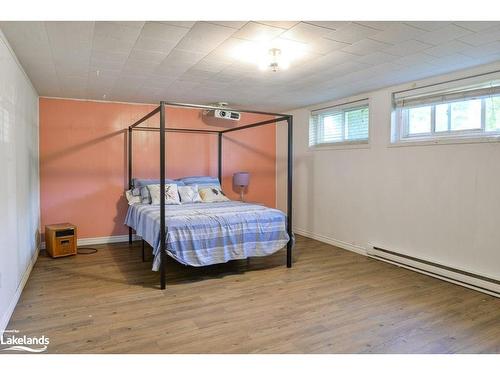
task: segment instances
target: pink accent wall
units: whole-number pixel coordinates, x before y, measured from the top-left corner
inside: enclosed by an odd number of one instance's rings
[[[126,234],[128,229],[123,223],[128,205],[123,193],[128,187],[127,164],[127,129],[129,125],[153,109],[153,105],[146,105],[40,98],[40,172],[42,228],[50,223],[71,222],[78,226],[80,238],[108,236]],[[275,125],[229,133],[224,136],[223,151],[223,190],[232,199],[238,199],[239,195],[232,185],[232,173],[239,171],[247,171],[251,173],[250,185],[246,194],[247,199],[275,207],[276,197],[276,145]],[[167,133],[167,178],[175,178],[196,175],[217,175],[217,135]],[[157,132],[133,132],[133,171],[134,177],[159,178],[159,138]],[[167,127],[221,129],[203,118],[200,111],[178,108],[167,108]],[[267,119],[260,115],[248,115],[242,119],[242,123]],[[148,120],[147,125],[157,127],[159,120],[157,116]]]

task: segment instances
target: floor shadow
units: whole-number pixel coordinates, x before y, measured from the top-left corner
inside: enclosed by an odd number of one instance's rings
[[[168,256],[166,258],[166,279],[167,285],[176,285],[190,283],[195,283],[211,279],[222,279],[228,276],[243,275],[248,272],[258,272],[268,270],[279,267],[286,267],[286,248],[284,248],[269,256],[263,257],[255,257],[243,260],[236,260],[225,263],[201,267],[186,266],[178,262],[174,259]],[[152,270],[152,262],[153,258],[152,249],[145,241],[145,262],[142,261],[142,244],[140,240],[134,241],[131,245],[124,243],[107,245],[105,250],[110,252],[110,255],[120,272],[121,276],[119,280],[128,285],[141,285],[147,288],[155,288],[159,289],[160,281],[160,273]],[[115,282],[117,279],[100,276],[104,281]]]

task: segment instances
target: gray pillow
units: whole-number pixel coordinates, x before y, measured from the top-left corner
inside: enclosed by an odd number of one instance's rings
[[[147,179],[135,178],[132,180],[133,186],[134,187],[141,187],[153,184],[158,184],[160,183],[160,179]],[[183,182],[170,179],[165,179],[165,183],[167,184],[171,184],[184,185],[184,183]]]
[[[204,187],[212,187],[212,186],[216,187],[220,189],[221,187],[220,183],[218,179],[219,178],[208,176],[194,176],[192,177],[186,177],[176,180],[183,183],[188,186],[194,185],[198,185],[199,190],[200,189]]]

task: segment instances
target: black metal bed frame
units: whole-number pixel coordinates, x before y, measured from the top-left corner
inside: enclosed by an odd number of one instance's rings
[[[160,281],[161,289],[165,289],[166,285],[166,273],[165,269],[166,259],[166,246],[165,239],[166,235],[165,220],[165,185],[166,173],[165,169],[166,163],[166,132],[218,134],[218,178],[222,185],[222,154],[223,134],[231,132],[246,129],[254,127],[286,121],[288,130],[287,163],[287,232],[290,238],[287,244],[287,252],[286,259],[288,268],[292,268],[292,251],[293,243],[292,220],[292,189],[293,167],[293,116],[284,114],[257,111],[233,109],[224,107],[224,110],[237,112],[267,115],[274,116],[275,118],[237,127],[220,130],[177,128],[166,128],[166,116],[165,109],[167,106],[176,107],[182,107],[206,110],[214,110],[221,109],[220,107],[182,103],[169,102],[161,101],[159,106],[128,127],[128,166],[129,188],[133,188],[132,165],[132,137],[133,131],[158,131],[160,134],[160,187]],[[160,113],[160,128],[137,126],[157,114]],[[132,228],[129,226],[129,243],[132,244]]]

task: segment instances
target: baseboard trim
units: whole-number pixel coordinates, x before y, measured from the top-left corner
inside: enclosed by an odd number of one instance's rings
[[[481,280],[449,271],[440,269],[424,264],[412,264],[409,260],[403,261],[397,257],[391,258],[385,253],[383,257],[372,248],[366,248],[346,242],[298,228],[294,228],[294,233],[329,244],[349,251],[355,252],[359,254],[400,267],[461,286],[487,294],[497,297],[500,296],[498,286]]]
[[[15,293],[12,297],[8,305],[7,311],[3,315],[0,321],[0,332],[3,332],[6,328],[10,320],[16,306],[33,268],[37,260],[39,253],[39,249],[35,249],[35,251],[29,263],[17,288]]]
[[[422,259],[417,258],[372,246],[368,248],[368,256],[375,259],[431,276],[443,280],[472,289],[500,298],[500,286],[499,281],[486,277],[468,272],[463,271]]]
[[[102,237],[84,238],[79,238],[77,241],[77,246],[84,246],[91,245],[106,244],[122,242],[128,242],[128,234],[126,235],[106,236]],[[141,237],[133,234],[132,239],[133,241],[141,239]],[[42,242],[41,249],[45,249],[45,242]]]
[[[336,239],[326,236],[317,234],[303,229],[298,228],[294,228],[294,233],[313,239],[350,251],[366,256],[367,256],[367,252],[365,248],[361,246],[350,243]]]

